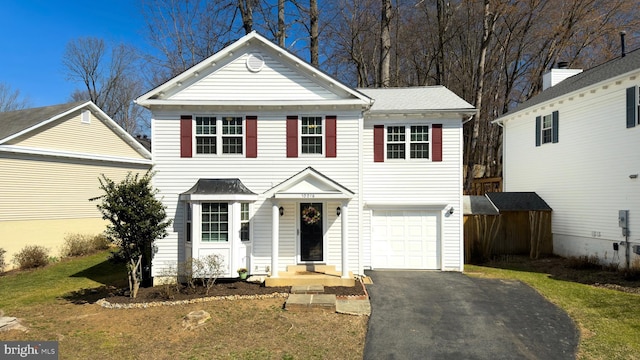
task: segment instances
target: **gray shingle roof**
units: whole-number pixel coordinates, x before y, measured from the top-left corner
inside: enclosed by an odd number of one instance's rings
[[[199,179],[193,187],[183,193],[183,195],[192,194],[221,195],[256,195],[243,184],[238,178],[234,179]]]
[[[463,215],[499,215],[499,212],[494,205],[490,202],[488,198],[484,196],[477,196],[463,195]]]
[[[454,110],[464,110],[473,111],[474,107],[447,88],[443,86],[427,86],[423,87],[391,88],[358,88],[356,90],[376,100],[369,111],[374,112],[384,112],[395,111],[404,112],[413,111]]]
[[[626,73],[636,70],[640,70],[640,49],[635,50],[627,53],[625,57],[619,57],[572,76],[545,90],[528,100],[518,105],[518,106],[502,116],[499,119],[525,109],[548,101],[560,96],[565,95]]]
[[[50,119],[58,115],[74,108],[88,102],[86,101],[78,101],[69,103],[50,106],[26,109],[7,112],[0,112],[0,140],[8,137],[14,135]]]
[[[498,193],[487,193],[485,195],[494,205],[499,211],[552,211],[549,205],[538,195],[534,192],[500,192]]]

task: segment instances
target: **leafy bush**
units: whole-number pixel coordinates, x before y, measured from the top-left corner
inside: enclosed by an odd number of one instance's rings
[[[65,237],[61,252],[61,257],[74,257],[88,255],[99,251],[108,249],[110,246],[110,242],[107,237],[101,234],[97,235],[77,234],[70,234]]]
[[[42,267],[49,263],[49,250],[43,246],[37,245],[28,245],[14,255],[13,259],[13,263],[17,266],[22,269],[26,269]]]
[[[4,272],[4,270],[6,266],[5,257],[4,257],[6,252],[7,251],[2,248],[0,248],[0,273]]]

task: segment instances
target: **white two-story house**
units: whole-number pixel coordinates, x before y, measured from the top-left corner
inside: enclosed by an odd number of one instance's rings
[[[157,252],[153,260],[153,276],[160,276],[165,268],[187,259],[216,254],[223,256],[227,276],[234,276],[237,268],[246,266],[251,274],[276,278],[291,265],[332,265],[344,279],[378,268],[463,270],[462,199],[462,118],[475,113],[473,107],[442,86],[396,89],[356,89],[350,88],[254,32],[135,100],[152,111],[152,154],[156,173],[154,183],[174,223],[167,238],[156,241]]]
[[[631,265],[640,257],[634,253],[640,244],[640,161],[635,157],[640,151],[639,87],[640,83],[640,49],[585,71],[563,68],[553,69],[544,77],[545,90],[495,121],[504,128],[503,148],[504,152],[504,191],[535,191],[553,208],[552,227],[554,253],[564,256],[581,256],[596,257],[604,264],[614,263],[624,267]]]

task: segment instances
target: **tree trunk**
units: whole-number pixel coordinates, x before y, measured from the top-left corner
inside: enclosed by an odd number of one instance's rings
[[[142,255],[140,255],[137,260],[131,259],[128,268],[128,273],[130,293],[130,298],[136,298],[140,286],[140,282],[141,274],[140,275],[141,267]]]
[[[285,47],[285,37],[286,39],[285,32],[285,0],[278,0],[278,16],[277,35],[277,39],[279,47]]]
[[[241,14],[243,25],[244,31],[245,29],[245,34],[249,34],[253,29],[253,14],[254,0],[238,0],[238,8]]]
[[[316,68],[319,67],[319,41],[318,18],[318,9],[317,0],[309,0],[310,30],[310,57],[311,65],[315,66]]]
[[[390,36],[391,6],[391,0],[382,0],[381,32],[380,39],[380,56],[379,77],[378,82],[380,87],[390,87],[390,58],[391,40]]]

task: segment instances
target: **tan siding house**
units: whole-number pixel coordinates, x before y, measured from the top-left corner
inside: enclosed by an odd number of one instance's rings
[[[88,200],[101,195],[98,178],[103,174],[114,180],[123,179],[129,172],[138,173],[146,172],[151,166],[151,154],[136,139],[129,135],[92,102],[75,102],[66,104],[0,113],[0,216],[0,247],[7,251],[5,261],[10,263],[14,254],[25,246],[37,244],[49,248],[51,256],[58,255],[65,236],[72,233],[97,234],[104,230],[105,224],[94,202]]]

